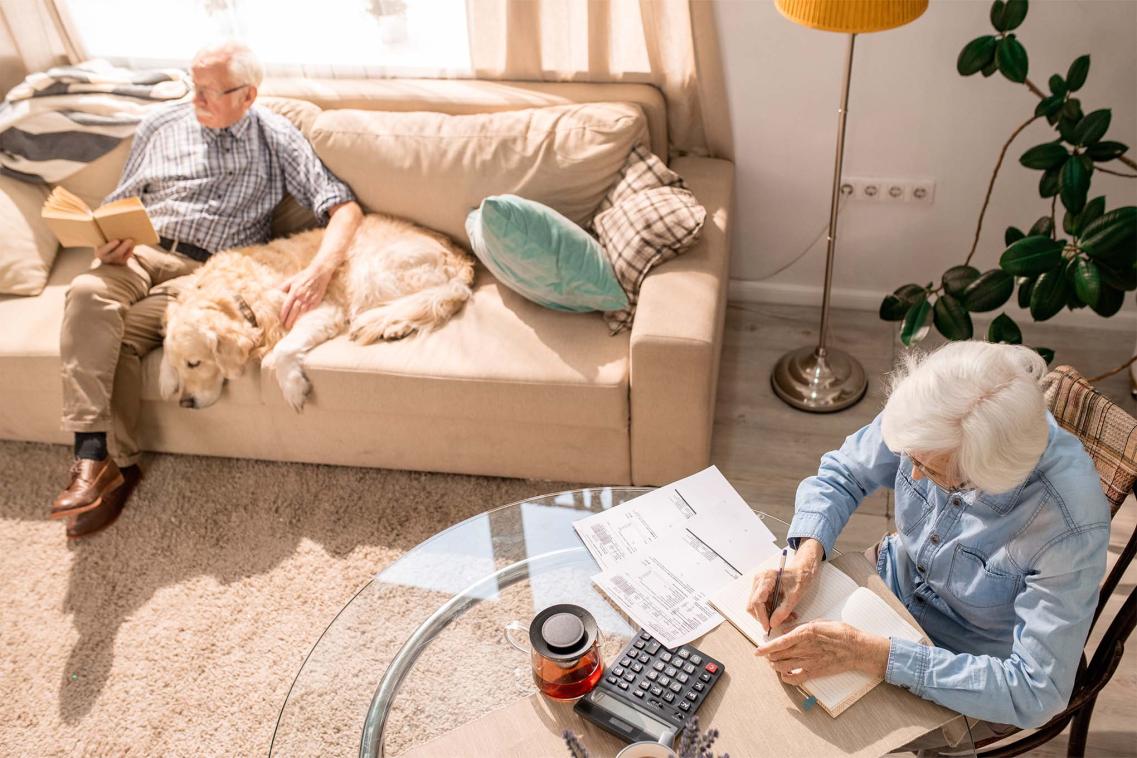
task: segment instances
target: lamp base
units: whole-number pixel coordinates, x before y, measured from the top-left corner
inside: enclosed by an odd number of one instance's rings
[[[784,402],[800,410],[819,413],[840,411],[859,402],[867,391],[866,373],[860,363],[847,352],[827,347],[821,355],[816,347],[803,347],[782,355],[771,375],[771,383],[774,391]]]

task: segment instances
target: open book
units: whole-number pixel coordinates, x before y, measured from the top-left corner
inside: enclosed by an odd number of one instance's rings
[[[926,641],[922,632],[910,624],[870,589],[858,586],[849,576],[830,564],[823,562],[820,574],[796,608],[798,624],[816,620],[830,620],[843,622],[867,632],[889,637],[899,637],[918,642]],[[746,637],[757,646],[779,635],[777,628],[768,636],[762,625],[746,610],[755,574],[771,565],[767,563],[732,581],[711,596],[708,601]],[[836,717],[883,680],[858,671],[849,672],[809,679],[801,687],[816,700],[830,716]]]
[[[111,240],[131,239],[137,244],[153,245],[158,243],[159,238],[140,199],[133,197],[106,204],[94,211],[80,198],[59,185],[51,192],[41,211],[41,216],[64,247],[98,247]]]

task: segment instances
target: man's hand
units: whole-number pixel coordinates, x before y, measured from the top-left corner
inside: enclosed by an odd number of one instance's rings
[[[826,621],[817,621],[804,624],[757,648],[754,655],[766,657],[785,683],[799,685],[807,679],[854,670],[858,670],[883,679],[887,667],[890,645],[888,638],[863,632],[845,623]]]
[[[277,287],[287,294],[279,314],[285,329],[290,329],[298,318],[304,313],[318,306],[322,301],[335,270],[325,270],[319,267],[310,266],[286,279]]]
[[[785,564],[779,590],[781,601],[771,616],[767,616],[766,602],[774,590],[778,572],[776,568],[766,569],[755,576],[747,609],[762,625],[768,633],[770,629],[797,618],[793,612],[804,594],[817,578],[824,555],[824,549],[819,541],[812,539],[802,539],[794,556]]]
[[[112,265],[125,265],[133,255],[134,241],[130,239],[112,240],[103,245],[95,249],[95,255],[98,260],[105,264]]]

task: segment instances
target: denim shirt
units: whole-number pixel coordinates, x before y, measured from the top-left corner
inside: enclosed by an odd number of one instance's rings
[[[927,479],[913,480],[911,458],[888,449],[882,438],[880,417],[847,438],[840,449],[823,455],[817,475],[804,480],[797,490],[795,515],[788,533],[793,545],[806,536],[819,539],[828,555],[849,517],[866,496],[881,487],[894,488],[897,532],[882,543],[876,570],[927,633],[935,647],[892,638],[885,680],[967,716],[1026,728],[1041,725],[1066,707],[1097,601],[1106,561],[1111,515],[1094,466],[1077,438],[1060,428],[1048,412],[1049,442],[1034,471],[1015,490],[995,495],[973,490],[946,491]]]

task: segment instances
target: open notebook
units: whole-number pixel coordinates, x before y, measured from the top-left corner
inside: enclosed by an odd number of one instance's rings
[[[860,586],[846,574],[828,563],[823,563],[820,575],[797,607],[798,623],[819,620],[842,621],[867,632],[921,642],[926,641],[923,633],[908,622],[871,590]],[[711,596],[708,601],[756,646],[779,634],[777,629],[768,637],[761,624],[746,610],[754,577],[758,571],[769,567],[768,563],[735,579]],[[861,672],[845,672],[839,674],[808,679],[802,688],[816,699],[826,712],[835,718],[883,680]]]

